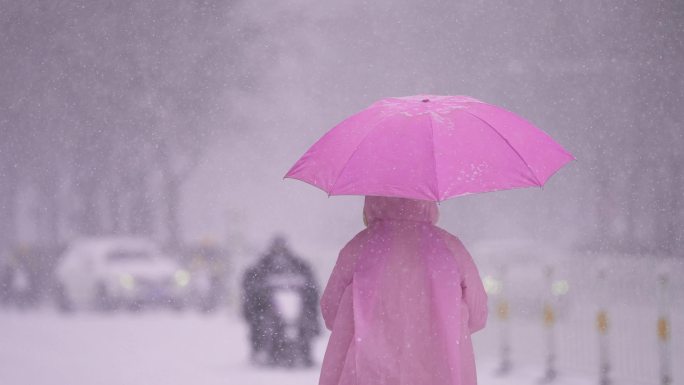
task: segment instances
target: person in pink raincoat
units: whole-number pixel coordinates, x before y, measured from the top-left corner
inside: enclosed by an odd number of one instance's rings
[[[487,296],[473,260],[459,239],[437,226],[438,210],[436,203],[409,199],[366,196],[363,214],[368,227],[355,236],[341,251],[320,303],[326,327],[332,331],[321,369],[319,385],[474,385],[477,381],[471,334],[485,327],[487,316]]]

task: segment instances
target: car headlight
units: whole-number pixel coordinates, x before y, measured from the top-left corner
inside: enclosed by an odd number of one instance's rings
[[[561,296],[567,294],[570,288],[570,286],[567,280],[558,280],[552,283],[552,293],[556,296]]]
[[[119,283],[124,289],[129,290],[133,290],[135,286],[135,281],[134,277],[130,274],[121,274],[119,277]]]
[[[485,289],[486,293],[496,295],[501,293],[502,288],[502,284],[500,280],[498,280],[492,276],[488,275],[483,278],[483,285]]]
[[[177,286],[181,287],[185,287],[189,284],[190,280],[190,274],[187,270],[179,269],[181,270],[177,270],[174,274],[174,280]]]

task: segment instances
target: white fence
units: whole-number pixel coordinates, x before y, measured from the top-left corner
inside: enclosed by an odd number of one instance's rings
[[[540,380],[553,381],[554,374],[582,374],[595,378],[597,384],[684,384],[684,258],[673,260],[644,257],[579,255],[556,258],[545,256],[518,259],[511,255],[500,258],[483,258],[480,269],[490,296],[490,316],[487,328],[474,336],[478,356],[505,362],[508,344],[511,372],[521,367],[540,367]]]

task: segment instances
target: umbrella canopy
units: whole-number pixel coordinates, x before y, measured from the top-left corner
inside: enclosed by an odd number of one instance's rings
[[[382,99],[340,123],[322,137],[298,160],[284,177],[298,179],[316,186],[331,195],[365,195],[399,197],[423,200],[438,201],[461,195],[533,186],[541,187],[559,169],[574,158],[548,135],[520,117],[499,107],[465,96],[418,95],[414,96]]]

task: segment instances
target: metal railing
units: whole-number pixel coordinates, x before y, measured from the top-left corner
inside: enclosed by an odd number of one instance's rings
[[[487,328],[473,337],[478,356],[497,360],[497,375],[505,376],[514,373],[519,367],[538,367],[540,383],[551,383],[564,374],[581,375],[596,379],[596,384],[656,384],[661,385],[684,384],[684,366],[672,364],[684,361],[684,259],[670,260],[642,257],[616,256],[579,256],[540,264],[515,265],[515,259],[481,268],[484,283],[489,294],[490,316]]]

